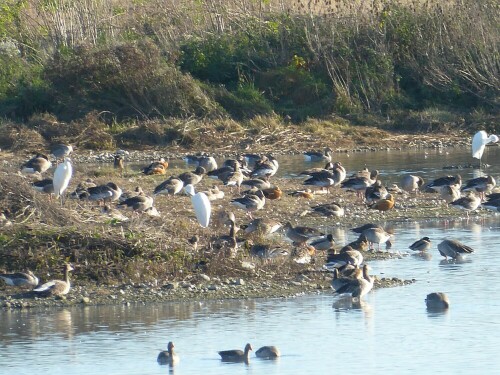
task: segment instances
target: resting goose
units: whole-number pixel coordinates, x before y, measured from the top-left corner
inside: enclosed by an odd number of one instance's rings
[[[279,350],[277,347],[273,346],[263,346],[256,351],[255,354],[258,358],[271,359],[279,357],[281,355]]]
[[[29,160],[21,166],[21,172],[25,174],[29,174],[42,173],[48,170],[52,165],[47,156],[38,152],[33,158]]]
[[[459,209],[465,210],[466,212],[467,217],[469,217],[469,211],[473,211],[477,209],[481,204],[481,198],[477,197],[472,191],[469,191],[467,196],[463,197],[451,202],[450,205],[451,205]]]
[[[70,286],[69,272],[73,270],[73,267],[69,264],[65,264],[64,269],[64,280],[52,280],[48,282],[43,284],[37,288],[33,289],[33,291],[43,296],[61,296],[65,295],[70,291],[71,285]]]
[[[338,278],[338,270],[334,270],[334,277],[331,283],[333,289],[336,294],[350,294],[352,298],[356,298],[361,299],[365,295],[370,292],[373,287],[374,282],[374,278],[369,275],[368,270],[368,265],[365,264],[363,267],[363,277],[358,279]]]
[[[39,279],[34,275],[32,271],[28,270],[26,273],[22,272],[10,273],[0,274],[0,278],[4,280],[5,283],[9,286],[19,286],[17,287],[25,286],[29,286],[34,287],[38,285]]]
[[[326,161],[330,162],[332,158],[332,149],[327,147],[328,148],[325,148],[323,152],[317,151],[312,151],[304,152],[304,157],[305,161],[317,162],[322,161]]]
[[[162,194],[169,195],[174,195],[178,193],[182,190],[184,186],[184,182],[180,179],[178,177],[172,176],[167,179],[167,180],[163,182],[159,185],[155,187],[153,194],[156,195]]]
[[[423,178],[419,176],[409,175],[407,175],[402,178],[401,183],[401,189],[407,192],[412,193],[418,193],[419,189],[423,186],[424,182]]]

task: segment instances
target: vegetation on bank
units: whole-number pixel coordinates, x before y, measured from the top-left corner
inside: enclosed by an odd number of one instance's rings
[[[287,5],[275,0],[258,1],[84,0],[76,2],[64,0],[6,0],[0,10],[0,115],[3,119],[0,137],[3,147],[16,146],[8,140],[12,132],[26,132],[50,142],[64,136],[75,137],[83,147],[103,149],[137,139],[138,132],[144,144],[184,143],[188,146],[204,135],[200,132],[186,136],[190,121],[210,123],[219,133],[239,127],[247,129],[255,117],[302,125],[310,118],[327,119],[336,123],[350,123],[416,131],[446,130],[450,128],[498,130],[500,96],[499,5],[494,0],[433,2],[386,0],[367,3],[343,0],[310,2],[299,0]],[[99,142],[84,140],[86,131],[98,136]],[[28,124],[20,130],[18,123]]]

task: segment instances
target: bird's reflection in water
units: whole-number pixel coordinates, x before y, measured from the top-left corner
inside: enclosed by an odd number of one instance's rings
[[[438,318],[446,316],[448,313],[449,309],[439,309],[427,308],[427,314],[429,318]]]
[[[462,264],[470,263],[473,261],[469,258],[463,257],[458,257],[454,259],[442,259],[439,263],[440,268],[451,270],[457,270],[461,269]]]
[[[415,259],[424,261],[428,261],[432,259],[432,254],[431,254],[427,252],[417,252],[419,253],[411,254]]]
[[[334,300],[332,307],[336,312],[357,311],[362,311],[366,318],[371,318],[372,314],[372,308],[370,304],[362,300],[355,298],[351,297],[347,295],[346,296],[342,296]]]

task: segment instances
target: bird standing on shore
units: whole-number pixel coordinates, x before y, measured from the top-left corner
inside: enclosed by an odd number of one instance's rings
[[[34,174],[39,173],[39,174],[43,173],[49,169],[52,165],[47,156],[38,152],[35,156],[26,162],[21,166],[21,172],[25,174]]]
[[[67,188],[71,179],[73,170],[70,158],[65,157],[64,162],[58,165],[54,173],[53,180],[53,185],[54,193],[57,200],[61,196],[61,204],[64,204],[63,194]]]
[[[64,280],[52,280],[48,282],[43,284],[37,288],[33,289],[33,291],[43,296],[57,296],[59,297],[65,295],[69,292],[71,287],[69,275],[70,270],[71,271],[75,269],[69,264],[65,264],[64,269]]]
[[[485,147],[488,143],[495,143],[499,141],[498,136],[494,135],[488,136],[485,131],[478,131],[474,136],[472,140],[472,154],[473,158],[479,159],[479,168],[481,168],[481,161],[482,157]]]

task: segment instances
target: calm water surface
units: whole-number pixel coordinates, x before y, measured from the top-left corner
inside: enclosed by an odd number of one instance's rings
[[[369,263],[373,274],[417,280],[410,286],[372,291],[361,306],[354,307],[344,300],[332,297],[331,293],[287,299],[184,303],[137,306],[86,307],[82,308],[18,311],[0,311],[0,374],[94,374],[303,374],[323,374],[335,372],[378,374],[500,374],[499,338],[497,334],[500,330],[500,278],[497,272],[496,259],[500,250],[500,215],[487,219],[478,219],[399,224],[394,227],[395,237],[392,251],[401,253],[401,258]],[[441,168],[445,165],[470,163],[469,150],[454,150],[448,154],[431,153],[425,158],[422,152],[385,152],[365,154],[340,155],[343,163],[353,170],[375,166],[386,176],[385,180],[399,181],[401,173],[419,173],[429,178],[446,174]],[[249,365],[221,363],[217,354],[218,350],[241,348],[249,341],[256,349],[262,345],[278,345],[284,355],[274,362],[251,358]],[[456,238],[476,249],[463,263],[445,262],[438,254],[436,246],[443,238]],[[425,310],[424,297],[432,291],[447,292],[451,301],[450,311],[443,313],[432,313]],[[173,340],[182,361],[174,367],[160,366],[155,362],[158,350],[165,349],[169,340]],[[425,234],[434,240],[429,259],[406,254],[408,245]],[[499,148],[488,150],[485,161],[492,164],[500,159]],[[354,240],[353,235],[339,227],[333,235],[346,241]],[[459,171],[465,179],[477,175],[477,171],[471,169]],[[282,173],[291,176],[305,165],[294,168],[286,166]],[[500,173],[497,165],[487,170],[498,180]]]

